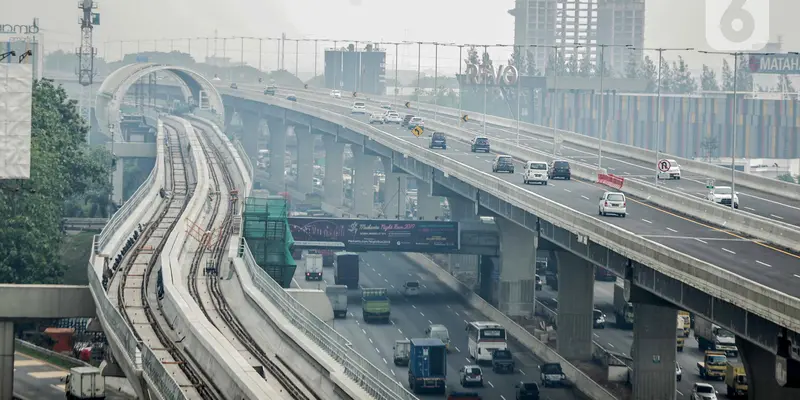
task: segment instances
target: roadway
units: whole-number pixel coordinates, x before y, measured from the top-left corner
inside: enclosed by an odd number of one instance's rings
[[[629,197],[627,208],[628,218],[610,217],[597,217],[608,223],[659,243],[679,252],[684,253],[776,290],[796,297],[800,297],[800,276],[792,265],[797,265],[800,255],[790,253],[731,232],[681,216],[669,210]],[[597,199],[608,187],[575,179],[568,181],[551,181],[547,186],[533,185],[523,185],[520,174],[496,173],[497,178],[589,215],[596,215],[598,208]],[[470,153],[469,144],[455,140],[451,136],[447,150],[435,150],[457,161],[486,172],[491,172],[491,163],[496,154]],[[408,130],[397,125],[372,125],[388,134],[412,142],[418,143],[421,148],[427,149],[428,137],[415,138]],[[298,100],[310,105],[350,116],[350,107],[298,97]],[[353,118],[366,122],[369,116],[354,115]],[[521,160],[515,160],[517,171],[522,171]],[[495,136],[495,130],[489,129],[489,136]],[[379,110],[373,106],[370,111]]]
[[[486,316],[474,310],[457,294],[431,274],[398,253],[371,252],[361,254],[360,284],[365,287],[384,287],[389,290],[392,302],[390,324],[365,324],[360,314],[360,294],[355,290],[349,292],[348,318],[334,320],[333,325],[337,331],[351,341],[354,348],[376,366],[385,368],[386,373],[398,379],[403,385],[407,385],[407,367],[398,367],[393,364],[393,347],[395,340],[425,336],[424,331],[429,324],[443,324],[448,328],[453,348],[448,358],[447,382],[448,393],[453,390],[463,390],[460,384],[458,371],[462,366],[474,364],[468,357],[465,327],[467,321],[488,320]],[[514,355],[518,369],[512,374],[496,374],[483,365],[485,388],[473,388],[487,399],[511,400],[515,398],[515,385],[521,382],[539,382],[538,369],[541,362],[530,352],[510,340],[509,346]],[[304,280],[304,265],[299,261],[293,286],[309,289],[325,289],[326,284],[333,284],[333,268],[324,268],[324,282]],[[548,400],[582,399],[578,392],[570,389],[542,388],[542,398]],[[402,282],[416,280],[422,283],[421,294],[414,298],[407,298],[399,293]]]
[[[775,221],[800,226],[800,201],[793,200],[748,188],[744,190],[738,188],[741,209]],[[628,178],[635,178],[647,183],[654,183],[656,173],[655,160],[651,163],[606,153],[602,156],[602,166],[611,173]],[[683,172],[682,180],[662,180],[659,184],[704,200],[708,190],[706,186],[708,177],[702,175]],[[565,143],[561,148],[561,156],[598,167],[598,149],[584,147]],[[520,130],[519,140],[522,144],[546,152],[553,152],[553,139]],[[487,136],[508,141],[514,141],[518,138],[515,127],[487,124]],[[478,135],[483,135],[483,129],[480,114],[472,114],[473,119],[464,125],[464,129],[473,131]],[[436,120],[455,126],[459,123],[457,118],[437,113]],[[419,115],[430,120],[434,118],[434,113],[430,111],[420,110]],[[730,181],[716,180],[715,186],[730,186]],[[378,108],[380,101],[358,99]],[[418,114],[415,107],[400,112]],[[315,94],[316,99],[326,96],[323,94]],[[614,146],[613,141],[604,146]],[[426,104],[427,107],[432,108],[432,104]],[[308,97],[305,91],[302,97]]]
[[[17,352],[14,355],[14,395],[29,400],[62,400],[65,395],[65,384],[61,379],[69,374],[66,369]],[[131,395],[125,393],[130,388],[122,389],[127,383],[124,378],[110,378],[106,379],[107,391],[106,400],[113,400],[132,399]]]

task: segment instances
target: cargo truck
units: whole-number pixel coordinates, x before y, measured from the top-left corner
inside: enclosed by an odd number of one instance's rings
[[[439,339],[423,338],[414,338],[410,340],[410,347],[408,377],[408,381],[411,391],[415,394],[427,391],[443,394],[446,392],[447,351],[443,342]]]
[[[69,370],[69,374],[64,378],[65,382],[64,388],[67,400],[98,400],[106,398],[104,377],[101,374],[99,369],[94,367],[74,367]]]
[[[409,362],[410,350],[410,341],[405,339],[401,340],[396,340],[393,349],[393,358],[395,366],[408,366]]]
[[[727,391],[727,398],[742,397],[747,397],[748,385],[746,374],[744,367],[740,364],[734,364],[729,362],[726,369],[725,380]]]
[[[362,315],[365,322],[378,322],[389,323],[390,319],[390,301],[387,289],[383,288],[362,288]]]
[[[632,329],[634,320],[633,304],[625,300],[624,292],[624,288],[618,281],[614,286],[614,311],[616,318],[616,323],[617,327],[627,329]]]
[[[726,370],[728,362],[724,352],[718,351],[712,351],[710,350],[705,352],[704,360],[697,362],[698,371],[701,379],[705,379],[716,378],[721,380],[725,379]]]
[[[735,336],[729,331],[700,316],[695,317],[694,335],[698,342],[698,348],[702,351],[711,350],[724,352],[724,354],[730,357],[737,357],[738,351],[735,341]]]
[[[323,255],[316,253],[310,253],[310,252],[305,255],[305,270],[306,268],[305,277],[305,281],[314,280],[323,280]]]
[[[331,302],[334,318],[346,318],[347,312],[348,296],[348,288],[344,285],[328,285],[326,288],[326,294]]]
[[[334,280],[336,285],[345,285],[350,289],[357,289],[359,286],[359,257],[357,253],[345,252],[337,252],[335,256],[334,265]]]
[[[677,352],[683,352],[685,345],[685,340],[688,336],[688,323],[679,312],[677,316],[676,337],[677,335]]]
[[[692,326],[690,313],[687,311],[679,310],[678,313],[678,317],[682,319],[683,321],[683,327],[685,332],[685,336],[683,337],[688,337]],[[680,327],[680,322],[679,325]]]

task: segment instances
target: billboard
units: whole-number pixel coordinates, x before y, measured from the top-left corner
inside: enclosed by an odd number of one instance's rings
[[[748,62],[751,73],[758,74],[796,75],[800,75],[800,55],[794,54],[766,54],[764,55],[750,55]]]
[[[343,248],[350,251],[388,251],[441,253],[454,252],[459,249],[459,226],[457,222],[445,221],[381,220],[303,217],[289,217],[288,222],[296,246],[309,247],[319,246],[329,248]]]
[[[30,179],[31,131],[32,97],[32,84],[33,78],[32,65],[28,64],[8,63],[0,63],[0,179]]]

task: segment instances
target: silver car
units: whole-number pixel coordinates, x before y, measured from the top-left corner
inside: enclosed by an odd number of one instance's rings
[[[466,365],[461,368],[459,372],[460,376],[460,382],[462,387],[473,386],[477,386],[484,387],[482,371],[480,367],[476,365]]]

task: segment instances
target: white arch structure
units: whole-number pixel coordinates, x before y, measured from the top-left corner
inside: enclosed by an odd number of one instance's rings
[[[212,83],[199,73],[183,67],[164,64],[148,63],[137,63],[124,66],[109,74],[103,82],[97,94],[95,112],[102,133],[110,137],[109,123],[119,124],[121,117],[120,106],[126,93],[133,84],[143,77],[151,73],[163,71],[173,74],[192,97],[194,104],[199,105],[198,100],[206,96],[213,113],[224,122],[224,108],[221,96]],[[124,138],[116,137],[115,141],[124,141]]]

